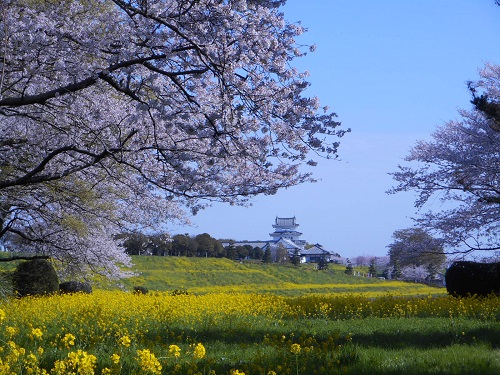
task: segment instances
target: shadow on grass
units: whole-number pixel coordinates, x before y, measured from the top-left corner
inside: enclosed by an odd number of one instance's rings
[[[439,331],[421,329],[417,326],[399,327],[393,331],[374,331],[368,334],[358,332],[353,335],[353,350],[349,357],[337,369],[340,374],[345,366],[347,374],[366,375],[431,375],[496,375],[500,374],[500,324],[486,324],[480,327],[469,327],[464,334],[454,327],[447,331]],[[298,340],[301,335],[309,336],[306,331],[288,330],[278,324],[259,329],[239,325],[223,329],[219,326],[209,326],[193,330],[186,327],[165,330],[160,336],[166,345],[173,340],[201,342],[210,347],[210,343],[245,348],[262,348],[269,344],[278,344],[284,335],[287,339],[294,337],[293,341]],[[313,335],[317,340],[316,346],[333,339],[337,344],[346,344],[346,335],[333,329]],[[248,361],[242,358],[238,363],[242,366],[246,363],[253,366],[257,360],[263,367],[267,362],[272,363],[270,359],[260,358],[260,363],[255,357]],[[328,374],[320,371],[313,373],[324,375]],[[339,359],[338,353],[331,358]],[[283,348],[290,347],[289,342]],[[300,375],[309,373],[301,371]],[[216,362],[218,366],[224,364]]]
[[[485,344],[493,348],[500,348],[500,324],[495,327],[483,327],[470,329],[465,332],[451,330],[447,332],[439,331],[434,332],[426,331],[422,332],[407,330],[409,331],[381,332],[374,332],[369,334],[357,333],[353,338],[354,342],[360,346],[369,347],[375,347],[393,349],[413,347],[414,348],[433,348],[446,347],[455,344],[466,344],[468,345]]]
[[[228,344],[260,344],[265,337],[299,336],[303,335],[307,336],[314,332],[313,336],[319,341],[329,340],[333,337],[340,341],[351,335],[353,344],[365,348],[396,349],[412,348],[419,349],[428,349],[445,348],[455,344],[460,344],[473,346],[481,345],[494,349],[500,349],[500,322],[471,320],[455,321],[440,318],[436,319],[379,319],[343,321],[342,322],[315,320],[307,321],[303,324],[298,324],[292,320],[274,323],[245,320],[227,320],[222,324],[207,320],[206,324],[193,328],[190,324],[172,327],[165,326],[158,333],[158,328],[149,330],[149,335],[163,338],[170,343],[173,337],[180,342],[189,339],[201,342],[219,341]]]
[[[355,365],[350,367],[347,372],[348,374],[365,375],[444,375],[496,375],[500,374],[500,366],[489,366],[485,368],[482,364],[475,367],[470,366],[465,366],[460,369],[455,368],[455,367],[447,369],[442,368],[438,369],[432,367],[426,368],[419,366],[404,366],[397,369],[383,369],[371,367],[369,369]]]
[[[392,349],[370,348],[360,349],[358,360],[349,367],[350,373],[360,375],[368,374],[373,375],[394,375],[398,374],[411,375],[472,375],[476,374],[487,375],[500,375],[500,358],[497,350],[482,345],[472,346],[460,344],[456,344],[445,348],[423,349],[408,348],[404,349]]]

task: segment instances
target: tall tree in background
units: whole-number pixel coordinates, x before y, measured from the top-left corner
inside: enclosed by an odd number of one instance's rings
[[[433,237],[423,230],[419,228],[410,228],[394,231],[393,236],[394,242],[388,246],[389,250],[390,264],[396,265],[402,269],[406,267],[414,268],[421,267],[432,269],[440,268],[446,259],[444,252],[442,240]]]
[[[198,244],[198,256],[213,257],[222,257],[225,251],[221,243],[217,240],[208,234],[204,233],[198,235],[195,237]]]
[[[275,256],[274,261],[278,263],[286,263],[290,262],[290,256],[289,252],[284,246],[281,242],[275,249]]]
[[[401,269],[397,260],[395,260],[392,265],[391,274],[391,278],[394,279],[398,279],[402,276],[401,271]]]
[[[447,122],[434,133],[432,141],[420,141],[414,146],[406,160],[415,163],[415,166],[400,166],[399,171],[392,174],[399,184],[390,192],[415,191],[419,194],[415,205],[420,209],[432,198],[437,198],[443,202],[445,209],[438,212],[430,211],[417,218],[418,225],[429,231],[434,231],[449,244],[456,247],[453,252],[468,252],[476,250],[493,250],[500,249],[500,187],[500,123],[498,118],[500,105],[500,69],[498,65],[488,64],[480,73],[481,79],[469,84],[474,96],[472,101],[475,105],[473,109],[460,111],[461,120]]]
[[[295,250],[291,258],[291,262],[292,264],[297,266],[300,265],[300,254],[298,249],[295,249]]]
[[[372,277],[376,277],[377,275],[376,258],[372,258],[372,259],[369,266],[368,272]]]
[[[264,263],[272,263],[273,259],[272,257],[272,253],[269,247],[265,250],[263,258],[263,260]]]
[[[354,274],[354,270],[350,259],[347,259],[346,262],[346,270],[345,268],[344,273],[348,275],[352,275]]]
[[[299,172],[299,166],[307,162],[311,151],[326,157],[336,157],[339,137],[343,135],[333,113],[320,109],[319,100],[303,95],[308,86],[307,76],[293,67],[292,60],[307,53],[295,41],[305,28],[286,22],[279,8],[285,2],[280,0],[190,1],[162,0],[69,0],[57,1],[5,0],[0,5],[0,241],[20,237],[26,245],[18,250],[52,257],[62,262],[66,270],[76,272],[92,270],[111,276],[120,276],[120,264],[129,264],[128,258],[111,235],[133,229],[156,228],[166,221],[183,220],[185,208],[195,212],[212,200],[244,205],[249,198],[258,194],[274,194],[278,189],[313,180],[310,174]]]

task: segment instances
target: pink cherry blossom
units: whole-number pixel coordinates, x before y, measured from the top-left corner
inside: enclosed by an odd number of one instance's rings
[[[417,192],[416,206],[423,211],[433,203],[432,207],[417,218],[417,223],[429,230],[437,232],[452,246],[451,252],[467,252],[479,249],[488,250],[500,249],[499,234],[500,225],[500,129],[498,120],[477,108],[459,111],[461,119],[450,121],[438,128],[430,141],[420,141],[413,148],[406,159],[411,165],[400,166],[393,176],[399,184],[391,192],[412,191]],[[481,72],[481,80],[470,85],[476,93],[481,91],[493,106],[500,104],[500,69],[498,65],[488,64]]]
[[[332,112],[320,112],[319,99],[305,96],[307,74],[293,67],[293,59],[305,54],[296,38],[306,30],[299,25],[287,23],[279,7],[284,1],[273,0],[197,1],[156,0],[140,1],[125,0],[44,2],[42,1],[2,1],[2,18],[0,28],[1,71],[0,88],[0,239],[12,241],[17,237],[18,250],[50,255],[64,264],[67,271],[91,270],[111,276],[120,274],[117,265],[130,263],[112,236],[121,231],[149,228],[153,230],[170,221],[185,220],[186,209],[195,212],[214,200],[241,205],[257,194],[274,194],[277,190],[312,180],[310,173],[303,173],[299,167],[311,159],[311,152],[326,157],[336,157],[339,139],[344,133]]]

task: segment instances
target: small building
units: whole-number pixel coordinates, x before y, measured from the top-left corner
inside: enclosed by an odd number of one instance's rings
[[[322,260],[329,262],[331,261],[331,256],[330,252],[326,251],[318,244],[313,245],[313,246],[306,249],[302,250],[301,255],[306,258],[305,259],[305,263],[317,263],[321,261]]]

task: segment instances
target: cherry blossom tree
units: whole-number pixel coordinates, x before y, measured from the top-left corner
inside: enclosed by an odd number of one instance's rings
[[[244,205],[256,194],[274,194],[279,189],[314,180],[311,175],[299,169],[302,164],[313,164],[311,153],[327,158],[336,157],[339,138],[346,132],[340,129],[334,113],[321,109],[317,98],[306,96],[307,72],[299,72],[291,62],[314,48],[299,45],[296,39],[306,30],[302,26],[286,22],[279,8],[285,1],[273,0],[143,0],[65,0],[52,2],[31,0],[6,0],[1,3],[0,50],[0,239],[18,239],[16,249],[61,260],[66,270],[102,272],[109,276],[119,275],[119,266],[131,263],[111,236],[119,231],[157,227],[166,221],[183,220],[186,210],[197,211],[213,201]]]
[[[417,282],[422,282],[426,280],[429,276],[429,270],[424,266],[419,266],[417,267],[404,267],[401,271],[401,277],[403,280]]]
[[[406,160],[415,164],[411,166],[400,166],[393,176],[399,184],[390,192],[413,191],[419,193],[415,205],[421,210],[431,198],[440,200],[443,205],[442,211],[427,211],[415,220],[419,225],[431,231],[437,232],[446,242],[454,247],[451,253],[468,252],[478,250],[500,250],[500,243],[498,235],[500,228],[500,128],[497,113],[500,103],[500,65],[487,64],[480,72],[481,79],[469,84],[474,96],[473,101],[474,107],[470,110],[460,110],[460,120],[450,121],[439,128],[433,135],[431,141],[420,141],[414,146]]]
[[[406,267],[417,268],[422,266],[426,268],[436,270],[440,268],[446,259],[444,253],[443,242],[441,239],[435,238],[420,228],[409,228],[405,229],[397,230],[393,233],[394,242],[388,245],[389,250],[388,254],[392,265],[396,265],[402,268]]]

